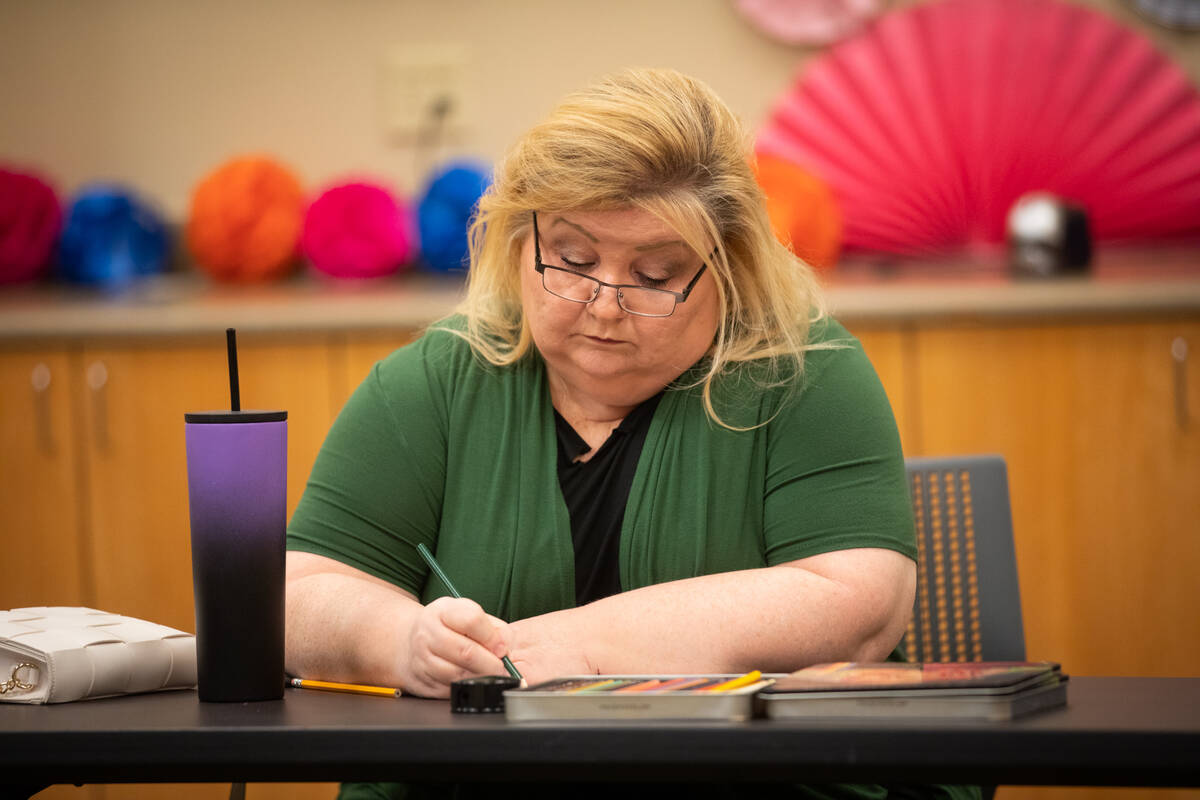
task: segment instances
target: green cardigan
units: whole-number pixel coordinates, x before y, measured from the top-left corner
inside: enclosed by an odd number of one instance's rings
[[[574,606],[574,557],[569,518],[557,478],[557,440],[544,363],[536,353],[508,369],[484,365],[460,337],[437,328],[375,365],[337,418],[320,452],[288,531],[288,548],[328,556],[402,587],[426,602],[448,593],[415,551],[422,541],[434,552],[459,589],[493,615],[510,621]],[[716,386],[713,399],[724,421],[747,430],[721,428],[706,416],[698,389],[669,389],[656,409],[636,471],[623,522],[619,558],[623,590],[705,574],[778,564],[824,552],[857,547],[883,547],[916,559],[913,523],[897,429],[883,388],[857,341],[831,319],[813,331],[813,341],[832,346],[808,352],[802,377],[785,386],[764,389],[753,368]],[[494,788],[443,785],[345,784],[342,798],[492,797]],[[746,796],[786,795],[815,798],[886,797],[890,790],[877,786],[772,787],[755,784]],[[977,797],[973,787],[905,787],[905,797]],[[670,787],[593,787],[595,795],[662,796]],[[578,795],[584,787],[521,787],[530,796]],[[708,786],[717,796],[740,796],[739,788]],[[451,318],[442,327],[462,326]]]
[[[376,365],[343,409],[325,441],[288,531],[288,548],[329,556],[397,585],[428,601],[448,592],[429,572],[414,548],[422,541],[432,550],[463,594],[509,622],[574,605],[574,558],[569,519],[556,474],[557,443],[544,363],[535,354],[509,369],[485,366],[458,335],[435,329]],[[699,390],[668,390],[655,412],[628,499],[618,556],[623,590],[692,576],[778,564],[831,550],[882,546],[916,558],[912,520],[898,435],[884,391],[857,342],[838,323],[827,322],[817,332],[820,341],[837,343],[836,349],[810,351],[801,380],[795,386],[764,389],[751,374],[722,382],[714,397],[724,420],[753,430],[735,431],[714,424],[705,414]]]

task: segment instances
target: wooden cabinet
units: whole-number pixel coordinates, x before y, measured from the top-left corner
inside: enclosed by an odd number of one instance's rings
[[[83,412],[87,479],[84,505],[88,509],[90,542],[96,582],[95,603],[103,609],[151,619],[186,630],[193,630],[193,616],[186,461],[183,416],[186,411],[227,408],[229,403],[226,358],[222,338],[207,341],[192,339],[167,343],[101,343],[84,345],[82,356],[86,386]],[[240,391],[243,408],[284,409],[288,411],[288,512],[295,508],[323,436],[333,418],[329,352],[325,340],[298,341],[239,336]]]
[[[83,604],[151,619],[186,630],[193,628],[184,412],[228,407],[228,377],[222,337],[146,341],[142,339],[90,340],[43,346],[12,346],[0,351],[0,504],[5,509],[3,555],[0,559],[0,607]],[[303,336],[239,335],[238,339],[242,407],[288,410],[288,514],[296,507],[320,446],[337,412],[374,362],[413,338],[411,333]]]
[[[1059,660],[1074,674],[1167,676],[1200,674],[1200,597],[1194,587],[1200,559],[1200,360],[1182,351],[1200,348],[1200,320],[924,327],[914,331],[915,380],[919,411],[914,440],[921,455],[996,451],[1007,458],[1028,653],[1031,658]]]
[[[78,355],[65,349],[31,347],[0,350],[0,507],[3,511],[3,534],[0,538],[0,609],[47,604],[83,604],[91,597],[88,572],[85,561],[86,535],[83,509],[78,503],[81,454],[77,437]]]
[[[1200,645],[1191,633],[1200,611],[1189,586],[1200,566],[1200,396],[1200,319],[963,324],[911,323],[850,325],[874,363],[890,397],[908,456],[998,451],[1008,462],[1030,657],[1059,659],[1077,674],[1196,674]],[[6,511],[5,555],[0,560],[0,606],[84,603],[192,629],[192,612],[183,412],[226,406],[228,392],[223,341],[192,337],[173,340],[115,339],[0,349],[0,498]],[[373,363],[413,338],[413,331],[297,336],[243,335],[239,338],[243,405],[289,410],[289,512],[294,509],[328,425]],[[1182,342],[1194,353],[1180,358]]]
[[[998,452],[1007,459],[1029,657],[1060,660],[1072,674],[1197,675],[1200,601],[1192,586],[1200,569],[1200,322],[1195,314],[1169,319],[1118,317],[1069,322],[1050,321],[957,323],[914,321],[849,324],[873,362],[893,405],[906,455]],[[0,495],[6,523],[0,567],[0,607],[37,604],[86,604],[193,629],[183,412],[226,407],[228,389],[223,341],[216,337],[163,340],[132,338],[8,346],[0,351]],[[243,406],[289,410],[288,509],[294,509],[329,423],[375,362],[413,338],[414,331],[239,336]],[[55,787],[47,796],[158,797],[165,787]],[[328,797],[332,785],[251,785],[250,797]],[[1133,796],[1093,790],[1002,790],[1002,798]],[[181,797],[224,797],[227,784],[170,788]]]
[[[9,350],[0,355],[0,395],[4,459],[0,464],[10,557],[3,558],[2,607],[35,604],[88,604],[119,613],[145,617],[189,631],[193,625],[183,412],[228,407],[228,383],[223,342],[190,339],[164,343],[91,342],[54,349]],[[240,351],[242,397],[245,407],[282,408],[289,411],[288,508],[295,507],[316,453],[334,413],[329,350],[324,340],[297,343],[243,336]]]
[[[1193,587],[1200,570],[1200,321],[1195,316],[1171,320],[1111,320],[1073,323],[899,324],[891,327],[851,326],[876,366],[894,407],[906,455],[939,455],[996,452],[1007,459],[1028,658],[1060,661],[1071,674],[1176,676],[1200,674],[1200,596]],[[1146,796],[1145,789],[1000,787],[998,800],[1132,800]],[[1197,800],[1200,791],[1154,790],[1158,800]]]
[[[906,456],[999,453],[1007,460],[1028,656],[1058,661],[1076,675],[1200,675],[1200,642],[1197,638],[1200,600],[1192,585],[1200,571],[1200,318],[1184,316],[1172,319],[1131,318],[1050,322],[904,323],[888,327],[850,326],[875,364],[895,410]]]
[[[4,555],[0,558],[0,609],[26,605],[86,605],[149,619],[188,631],[194,630],[183,413],[228,407],[228,381],[223,338],[190,338],[171,341],[116,340],[0,351],[0,506],[5,509]],[[341,401],[333,366],[344,362],[343,346],[331,347],[325,337],[297,338],[239,335],[239,361],[243,407],[288,410],[288,514],[295,508],[319,447]],[[46,797],[139,797],[220,798],[228,796],[228,783],[178,786],[121,786],[55,787],[44,793]],[[331,797],[337,793],[333,784],[250,786],[247,796],[260,798]]]

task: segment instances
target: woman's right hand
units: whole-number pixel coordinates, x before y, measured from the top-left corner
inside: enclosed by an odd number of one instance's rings
[[[401,665],[402,682],[405,692],[428,697],[448,698],[452,681],[473,676],[506,674],[501,658],[509,652],[511,636],[507,623],[486,613],[478,603],[464,598],[441,597],[420,608],[413,619]]]

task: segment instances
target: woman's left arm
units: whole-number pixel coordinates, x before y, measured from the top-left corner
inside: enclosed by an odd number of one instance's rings
[[[608,597],[585,606],[546,614],[513,623],[512,659],[530,682],[567,674],[598,673],[610,674],[637,673],[791,671],[812,663],[849,660],[882,661],[900,640],[912,609],[916,565],[900,552],[879,548],[857,548],[821,554],[770,567],[708,575],[649,586]]]

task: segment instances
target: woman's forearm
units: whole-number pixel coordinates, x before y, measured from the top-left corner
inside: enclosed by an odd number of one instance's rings
[[[861,550],[819,556],[791,565],[718,574],[660,584],[622,593],[579,608],[557,612],[514,623],[514,652],[537,677],[585,664],[600,673],[663,672],[791,671],[807,664],[838,660],[883,660],[902,635],[912,601],[912,562],[891,551]]]
[[[286,594],[286,670],[298,676],[401,687],[407,692],[434,697],[448,697],[451,682],[470,675],[496,673],[504,668],[499,658],[509,652],[509,632],[503,622],[487,614],[476,602],[462,598],[443,597],[423,606],[414,595],[374,576],[322,556],[293,552],[288,555]]]
[[[345,574],[318,573],[289,579],[287,586],[286,619],[286,668],[289,674],[322,679],[374,684],[401,685],[400,655],[405,635],[420,604],[396,591]]]

